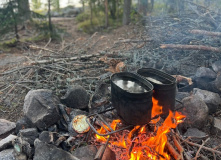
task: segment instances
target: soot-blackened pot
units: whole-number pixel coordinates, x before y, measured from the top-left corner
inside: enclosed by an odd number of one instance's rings
[[[147,123],[151,120],[152,100],[153,85],[150,83],[145,79],[137,74],[133,73],[126,72],[122,72],[120,73],[116,73],[111,76],[111,92],[112,104],[116,109],[118,114],[126,123],[136,125],[142,125]],[[119,85],[122,80],[122,84],[126,86],[130,84],[134,84],[135,88],[135,90],[126,89],[120,85]]]
[[[166,73],[156,69],[150,68],[142,68],[137,71],[137,73],[140,75],[144,77],[154,86],[154,90],[153,97],[158,100],[158,104],[163,107],[163,115],[167,116],[169,114],[169,110],[174,111],[175,107],[176,86],[176,79],[170,75]]]

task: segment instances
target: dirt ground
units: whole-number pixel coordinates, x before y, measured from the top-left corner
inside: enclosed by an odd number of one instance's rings
[[[22,43],[13,48],[10,48],[10,51],[1,51],[0,58],[0,73],[4,73],[13,69],[21,67],[31,59],[36,59],[40,57],[44,57],[50,56],[50,52],[40,52],[43,51],[38,49],[28,48],[32,45],[40,47],[58,51],[63,49],[68,46],[70,47],[69,51],[75,50],[73,55],[55,55],[60,57],[65,56],[74,56],[74,54],[78,55],[78,50],[80,51],[81,48],[87,48],[85,54],[95,54],[99,52],[105,51],[108,53],[112,53],[117,52],[111,48],[115,42],[124,39],[133,39],[141,35],[143,29],[142,26],[133,25],[123,26],[116,29],[109,29],[99,32],[97,32],[92,35],[84,33],[78,30],[77,24],[74,18],[53,18],[53,24],[65,31],[61,36],[62,40],[61,42],[55,41],[46,40],[35,42]],[[4,77],[4,75],[0,75],[0,94],[6,94],[0,96],[0,118],[7,119],[16,122],[23,114],[22,110],[23,106],[24,98],[28,91],[28,89],[16,89],[18,85],[10,86],[5,85],[7,80]],[[20,31],[20,37],[25,36],[26,31]],[[122,44],[122,48],[126,46]],[[7,90],[7,92],[4,91]]]

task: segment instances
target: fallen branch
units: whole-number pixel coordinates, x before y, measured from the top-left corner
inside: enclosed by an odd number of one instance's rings
[[[87,59],[93,57],[99,56],[101,54],[99,53],[95,54],[94,54],[79,56],[80,57],[75,56],[77,57],[62,58],[57,59],[45,60],[36,61],[32,61],[28,63],[24,63],[27,65],[31,65],[42,64],[54,63],[62,61],[67,61],[65,62],[70,61],[71,61],[79,59]]]
[[[198,156],[202,148],[205,144],[210,138],[208,138],[204,141],[203,142],[199,149],[198,150],[194,159],[197,160],[198,158]]]
[[[190,33],[195,34],[205,35],[210,36],[221,36],[221,32],[213,32],[202,30],[190,30]]]
[[[207,46],[199,45],[189,45],[173,44],[161,44],[160,48],[165,49],[177,49],[192,50],[201,50],[208,51],[217,52],[221,52],[220,48]]]
[[[207,147],[203,146],[201,147],[201,145],[191,142],[187,140],[182,139],[180,136],[176,136],[179,138],[184,142],[187,142],[185,143],[189,144],[193,146],[200,147],[203,149],[207,150],[213,153],[215,153],[221,155],[221,151],[218,151],[214,149]]]
[[[148,42],[152,41],[152,39],[140,40],[139,40],[125,39],[124,40],[120,40],[116,42],[114,42],[114,44],[121,43],[135,43],[144,42]]]

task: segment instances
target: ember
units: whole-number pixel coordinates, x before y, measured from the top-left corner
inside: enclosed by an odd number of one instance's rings
[[[167,133],[169,133],[171,128],[176,128],[179,123],[182,123],[185,116],[177,112],[174,113],[170,111],[168,116],[163,123],[158,126],[156,124],[160,119],[160,117],[151,121],[150,123],[155,125],[154,133],[148,130],[147,125],[141,126],[136,126],[130,131],[124,131],[120,133],[117,133],[110,137],[109,143],[111,148],[117,154],[117,159],[122,160],[143,160],[150,159],[154,160],[158,159],[162,160],[166,159],[170,159],[170,155],[165,151],[165,146],[167,142]],[[157,106],[157,100],[153,99],[152,118],[162,113],[162,106]],[[112,129],[115,130],[120,122],[120,120],[114,120],[111,125]],[[108,137],[109,136],[105,137],[97,135],[96,134],[96,138],[101,142],[106,142]],[[106,133],[106,131],[102,126],[97,132],[102,134]]]

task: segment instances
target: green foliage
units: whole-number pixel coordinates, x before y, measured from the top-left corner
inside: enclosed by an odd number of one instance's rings
[[[42,3],[41,4],[41,0],[32,0],[32,7],[34,11],[38,11],[41,7]]]
[[[60,12],[60,0],[51,0],[51,5],[55,11]]]
[[[83,22],[89,19],[90,15],[90,13],[88,12],[83,12],[79,14],[78,14],[76,18],[76,20],[78,23]]]

